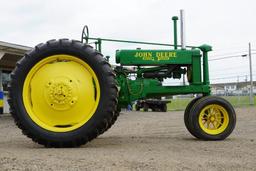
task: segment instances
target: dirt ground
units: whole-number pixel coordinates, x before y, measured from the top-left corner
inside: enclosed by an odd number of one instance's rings
[[[186,129],[183,122],[183,111],[162,113],[150,112],[123,112],[113,127],[107,132],[91,142],[79,148],[63,149],[45,148],[32,142],[31,140],[22,135],[21,131],[15,126],[13,120],[10,115],[6,115],[0,116],[0,170],[78,170],[144,170],[148,171],[153,170],[256,170],[256,107],[248,108],[237,108],[237,125],[234,131],[229,138],[223,141],[211,142],[197,140],[190,135]]]

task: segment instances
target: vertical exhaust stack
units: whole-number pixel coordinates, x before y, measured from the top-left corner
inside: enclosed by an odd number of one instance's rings
[[[177,49],[178,45],[177,44],[177,23],[178,17],[177,16],[173,16],[172,18],[173,22],[173,25],[174,29],[173,27],[174,35],[174,49]]]
[[[183,9],[181,9],[180,12],[180,26],[181,40],[181,47],[182,49],[186,49],[186,45],[185,34],[185,13]]]

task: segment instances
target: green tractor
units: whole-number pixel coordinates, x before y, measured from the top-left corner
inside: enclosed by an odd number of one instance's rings
[[[236,114],[230,103],[219,97],[210,96],[211,92],[209,83],[208,58],[208,52],[212,50],[211,45],[193,46],[177,45],[177,23],[178,17],[174,16],[173,20],[174,24],[174,45],[166,44],[120,40],[89,37],[88,27],[84,27],[82,41],[78,41],[65,39],[51,40],[36,46],[19,61],[11,75],[11,82],[9,88],[9,101],[11,113],[17,125],[25,135],[34,141],[47,147],[76,147],[87,143],[109,129],[116,121],[121,109],[136,100],[182,94],[199,94],[202,95],[192,100],[186,108],[184,116],[185,125],[189,132],[195,137],[202,140],[223,140],[231,134],[235,126],[236,120]],[[106,58],[101,53],[102,41],[124,42],[167,46],[167,50],[124,49],[116,51],[116,62],[120,66],[111,66]],[[189,85],[165,86],[162,83],[165,78],[180,79],[186,75]],[[128,66],[134,66],[134,70],[127,69]],[[96,49],[88,44],[95,43]],[[130,78],[131,73],[136,79]]]

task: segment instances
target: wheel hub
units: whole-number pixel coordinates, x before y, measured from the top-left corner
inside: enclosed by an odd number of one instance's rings
[[[77,87],[74,81],[73,80],[66,77],[60,77],[49,81],[48,82],[46,85],[45,94],[45,98],[47,102],[48,105],[52,108],[56,110],[67,110],[71,108],[76,103],[78,98]]]
[[[220,133],[224,131],[226,128],[228,124],[229,120],[228,114],[226,110],[226,109],[219,105],[214,104],[210,104],[210,105],[205,106],[200,113],[199,122],[200,127],[207,133],[211,135],[215,135]]]
[[[215,117],[213,116],[211,116],[210,119],[211,122],[214,122],[215,121]]]

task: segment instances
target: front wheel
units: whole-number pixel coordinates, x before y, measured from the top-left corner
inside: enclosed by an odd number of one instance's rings
[[[96,51],[90,46],[77,41],[73,41],[65,39],[59,40],[51,40],[44,44],[40,44],[27,54],[18,62],[16,67],[11,76],[12,78],[9,91],[10,97],[9,102],[12,115],[21,131],[34,141],[49,147],[70,147],[79,146],[91,140],[108,129],[114,122],[119,114],[115,114],[117,102],[117,89],[113,72],[109,64],[103,58],[101,54]]]
[[[193,99],[192,99],[187,106],[184,112],[184,120],[185,126],[190,133],[194,136],[196,137],[196,136],[191,129],[190,122],[189,123],[189,118],[191,111],[191,109],[196,102],[201,98],[203,97],[197,97]]]
[[[195,102],[190,110],[188,120],[188,125],[189,129],[191,132],[191,134],[200,139],[205,140],[222,140],[226,138],[231,134],[235,127],[236,123],[236,116],[235,111],[230,103],[224,99],[219,97],[210,96],[206,96],[199,99]]]

